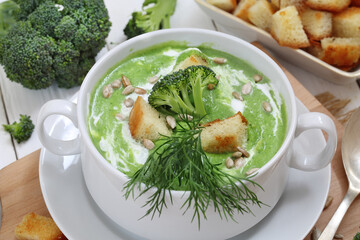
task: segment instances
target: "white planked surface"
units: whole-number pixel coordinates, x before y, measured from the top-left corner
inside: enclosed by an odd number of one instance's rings
[[[42,90],[29,90],[16,83],[8,81],[1,67],[0,72],[0,86],[4,101],[3,105],[0,99],[0,124],[6,123],[6,119],[5,112],[2,106],[5,106],[8,118],[10,122],[17,121],[20,114],[26,114],[30,115],[36,125],[36,121],[39,110],[44,103],[49,100],[58,98],[69,99],[78,91],[79,87],[71,89],[60,89],[55,86]],[[316,94],[328,91],[332,93],[339,98],[351,98],[353,102],[347,107],[350,109],[360,106],[360,101],[359,96],[360,90],[356,84],[348,86],[337,86],[317,77],[310,73],[304,71],[297,67],[292,65],[281,59],[278,60],[309,89],[311,93]],[[132,12],[136,10],[140,10],[143,0],[134,0],[130,1],[124,0],[105,0],[112,23],[112,27],[107,40],[107,47],[96,57],[99,58],[109,49],[126,40],[123,30]],[[178,0],[176,9],[174,14],[171,18],[171,28],[187,27],[210,29],[215,30],[212,20],[204,13],[201,10],[193,0]],[[27,142],[13,145],[11,139],[7,133],[0,129],[0,140],[1,148],[0,169],[10,163],[28,154],[41,147],[35,131]],[[224,31],[222,30],[218,25],[220,31]]]

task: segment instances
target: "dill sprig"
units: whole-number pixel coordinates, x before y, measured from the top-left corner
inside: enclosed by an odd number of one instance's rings
[[[185,119],[182,123],[178,125],[171,136],[162,136],[161,143],[150,154],[147,160],[142,167],[131,176],[129,181],[125,183],[125,197],[134,196],[134,190],[137,188],[140,192],[138,198],[150,190],[151,194],[147,200],[143,207],[149,207],[143,217],[150,215],[153,217],[157,214],[160,216],[164,207],[167,208],[166,196],[167,192],[172,205],[172,195],[171,190],[188,190],[187,198],[181,208],[184,209],[184,213],[190,209],[194,210],[192,221],[197,218],[199,229],[201,217],[206,218],[206,212],[209,206],[212,205],[221,218],[232,218],[235,222],[234,215],[236,212],[245,213],[252,213],[248,204],[257,204],[260,208],[263,203],[259,200],[254,192],[247,187],[244,182],[247,181],[256,186],[262,189],[260,185],[253,181],[248,177],[237,177],[222,171],[219,164],[212,164],[202,148],[200,135],[202,130],[200,123],[201,119],[195,119],[191,121]]]

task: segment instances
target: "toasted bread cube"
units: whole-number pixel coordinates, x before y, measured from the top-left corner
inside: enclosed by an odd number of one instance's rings
[[[332,13],[323,11],[313,10],[309,8],[307,8],[300,14],[303,26],[305,31],[308,35],[308,37],[314,40],[321,40],[321,39],[326,37],[330,37],[332,33]]]
[[[305,0],[280,0],[280,9],[290,6],[295,6],[297,9],[299,13],[303,11],[306,7]]]
[[[218,119],[203,125],[203,129],[201,135],[201,142],[203,150],[210,153],[219,153],[232,152],[236,151],[238,146],[243,148],[246,142],[247,136],[247,121],[243,115],[239,112],[234,115],[226,119],[222,120]]]
[[[142,141],[145,139],[150,139],[148,140],[154,141],[160,138],[160,134],[169,136],[172,132],[168,129],[166,121],[164,116],[162,115],[156,110],[140,96],[138,96],[136,100],[130,113],[129,120],[129,127],[132,137],[137,140]]]
[[[311,40],[310,38],[310,46],[306,48],[303,49],[312,55],[318,58],[321,58],[322,57],[324,52],[321,46],[321,43],[319,41]]]
[[[281,9],[280,8],[280,0],[271,0],[270,2],[276,9],[277,10]]]
[[[339,12],[343,10],[349,6],[351,2],[351,0],[306,0],[306,5],[313,9],[318,10],[328,11],[333,12]]]
[[[333,18],[333,36],[338,37],[360,37],[360,8],[356,7],[350,7],[342,12],[335,14]]]
[[[264,30],[269,32],[271,27],[271,22],[272,14],[274,14],[275,10],[271,4],[271,3],[266,0],[258,0],[254,5],[249,8],[248,13],[248,17],[251,23],[252,23],[256,26]]]
[[[249,18],[248,17],[248,9],[257,2],[255,1],[257,0],[241,0],[238,4],[236,8],[233,13],[236,17],[240,18],[245,21],[250,22]]]
[[[352,0],[351,3],[352,6],[355,6],[360,7],[360,0]]]
[[[213,5],[225,11],[230,12],[234,11],[237,5],[237,1],[235,0],[206,0],[209,4]]]
[[[310,46],[308,38],[305,32],[298,12],[295,6],[289,6],[278,11],[272,16],[271,35],[276,39],[279,45],[294,48],[301,48]]]
[[[52,218],[47,217],[38,215],[32,212],[24,216],[22,220],[15,230],[15,235],[18,240],[42,240],[67,239],[60,230],[55,223]]]
[[[323,50],[323,54],[320,58],[324,61],[332,65],[340,67],[348,67],[353,66],[359,61],[360,57],[360,38],[336,38],[333,37],[329,38],[325,38],[321,40],[321,45]]]
[[[190,66],[195,66],[199,65],[208,66],[208,62],[203,58],[200,56],[194,54],[188,57],[177,65],[174,69],[174,71],[177,71],[181,69],[184,69]]]

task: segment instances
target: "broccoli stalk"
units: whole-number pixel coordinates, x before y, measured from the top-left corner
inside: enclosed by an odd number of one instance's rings
[[[151,106],[152,106],[159,111],[168,114],[177,114],[184,113],[202,117],[207,114],[205,108],[202,97],[204,89],[212,89],[216,87],[218,83],[218,80],[215,73],[210,68],[203,66],[190,66],[184,70],[180,70],[165,76],[155,84],[148,99]]]
[[[176,4],[176,0],[145,0],[142,6],[142,12],[133,12],[132,17],[124,29],[124,32],[128,39],[139,35],[145,33],[161,29],[170,28],[170,16],[174,13]]]
[[[4,129],[11,134],[14,139],[19,143],[23,142],[29,139],[31,136],[34,129],[34,125],[31,120],[29,116],[20,114],[20,119],[18,123],[16,121],[9,125],[3,124]]]

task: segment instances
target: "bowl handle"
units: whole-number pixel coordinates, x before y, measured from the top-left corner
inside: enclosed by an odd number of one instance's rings
[[[52,152],[58,155],[65,155],[80,154],[80,137],[79,133],[75,139],[67,140],[62,140],[52,137],[45,131],[44,124],[46,118],[52,115],[62,115],[69,118],[73,123],[76,128],[78,124],[77,115],[76,104],[66,100],[52,100],[45,103],[40,110],[37,121],[38,125],[37,131],[39,139],[43,146]]]
[[[324,148],[319,153],[313,154],[304,154],[304,152],[297,148],[292,147],[292,154],[289,165],[293,168],[299,169],[305,171],[313,171],[318,170],[327,166],[331,161],[335,153],[337,145],[337,134],[335,125],[331,118],[324,114],[315,112],[310,112],[299,115],[297,121],[297,127],[295,131],[295,138],[305,131],[311,129],[319,129],[323,130],[327,133],[328,137],[327,143]]]

